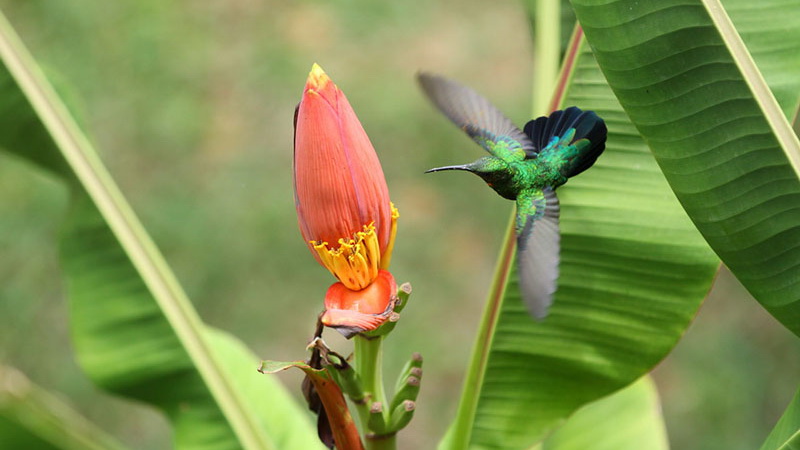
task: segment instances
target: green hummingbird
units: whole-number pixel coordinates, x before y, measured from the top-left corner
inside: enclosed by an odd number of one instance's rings
[[[531,315],[540,320],[546,316],[556,290],[559,267],[560,238],[559,229],[559,203],[555,190],[570,178],[589,168],[604,150],[607,132],[605,122],[594,111],[584,111],[574,106],[528,122],[522,131],[486,99],[471,89],[452,80],[436,75],[420,72],[418,79],[422,89],[438,109],[490,154],[471,163],[430,169],[426,173],[448,170],[464,170],[478,175],[501,196],[516,202],[517,265],[523,299]]]

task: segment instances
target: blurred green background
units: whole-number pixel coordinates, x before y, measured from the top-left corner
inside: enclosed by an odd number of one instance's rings
[[[481,151],[433,110],[415,87],[414,73],[422,69],[448,74],[480,90],[520,125],[529,117],[534,66],[528,19],[520,2],[436,1],[373,2],[368,0],[291,2],[244,0],[217,2],[139,0],[131,3],[96,0],[0,0],[0,7],[52,79],[69,88],[69,100],[102,157],[207,322],[235,333],[265,359],[300,359],[331,277],[315,263],[297,232],[291,185],[291,118],[312,62],[318,62],[348,96],[382,160],[392,198],[402,213],[392,270],[398,280],[414,284],[413,300],[386,346],[388,382],[413,350],[426,356],[424,381],[417,416],[399,440],[404,449],[432,448],[454,413],[464,369],[498,249],[512,207],[473,177],[462,174],[422,175],[427,167],[473,160]],[[135,448],[170,448],[170,432],[164,419],[150,408],[111,397],[94,388],[73,362],[56,245],[59,225],[67,204],[66,190],[54,180],[6,154],[0,156],[0,363],[15,366],[44,387],[59,392],[88,417]],[[708,300],[677,349],[655,369],[672,446],[677,449],[752,449],[761,443],[797,388],[799,341],[762,310],[725,270]],[[279,375],[292,391],[298,393],[299,375]],[[346,353],[350,344],[329,334],[331,344]]]

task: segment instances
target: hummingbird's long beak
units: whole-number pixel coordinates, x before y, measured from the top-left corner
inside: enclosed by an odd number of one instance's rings
[[[429,173],[450,170],[459,170],[468,171],[472,172],[472,169],[469,164],[464,164],[466,165],[459,165],[447,166],[429,169],[424,173]]]

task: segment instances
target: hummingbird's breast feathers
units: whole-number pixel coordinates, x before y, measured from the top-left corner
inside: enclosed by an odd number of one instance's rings
[[[500,158],[492,156],[485,156],[465,166],[466,169],[482,178],[487,184],[490,187],[503,197],[509,199],[514,200],[518,191],[515,188],[515,181],[518,168],[514,162],[510,163]]]
[[[541,176],[539,166],[535,160],[515,161],[509,161],[501,160],[497,163],[493,164],[493,169],[486,174],[488,176],[482,176],[489,186],[493,188],[496,192],[506,199],[515,200],[520,192],[534,188],[541,188],[545,186],[542,182],[547,182]]]

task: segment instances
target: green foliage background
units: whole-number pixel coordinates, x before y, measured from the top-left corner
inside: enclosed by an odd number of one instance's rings
[[[411,351],[421,350],[426,357],[425,380],[416,417],[399,442],[407,448],[424,448],[444,431],[459,396],[461,377],[511,206],[470,176],[455,174],[421,175],[428,167],[473,160],[481,151],[436,113],[420,95],[412,77],[419,68],[447,74],[479,89],[521,125],[530,115],[530,85],[534,70],[527,18],[518,2],[371,2],[367,0],[299,2],[237,0],[228,2],[59,0],[0,1],[0,6],[55,83],[66,87],[65,96],[122,189],[171,264],[206,322],[237,334],[264,358],[287,360],[300,358],[331,277],[312,260],[296,229],[291,187],[291,115],[312,62],[318,62],[347,94],[377,150],[402,219],[392,268],[399,281],[412,281],[415,293],[400,325],[387,342],[388,373],[394,373]],[[51,178],[2,153],[0,169],[0,363],[16,366],[41,385],[64,393],[82,412],[135,448],[169,448],[167,423],[152,410],[107,396],[92,386],[73,363],[55,242],[66,205],[66,190]],[[723,271],[711,296],[683,341],[655,372],[674,449],[745,449],[758,447],[796,390],[800,344],[750,298],[730,275]],[[280,376],[297,393],[299,375]],[[350,345],[329,335],[340,349]]]

